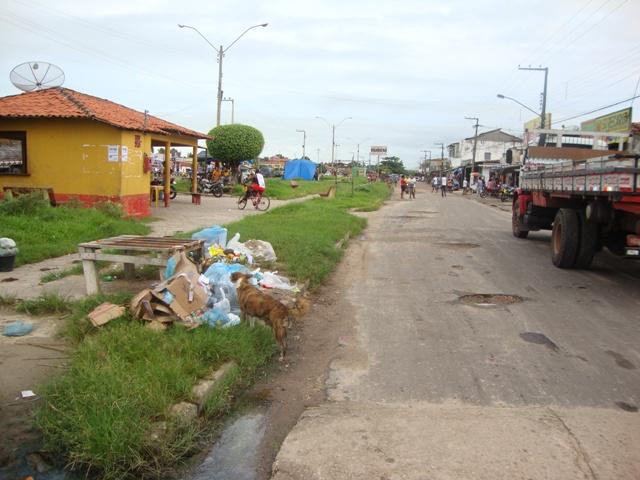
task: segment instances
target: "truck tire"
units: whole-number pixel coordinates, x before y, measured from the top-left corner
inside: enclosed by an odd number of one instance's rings
[[[598,249],[598,225],[594,222],[588,221],[584,210],[579,210],[578,215],[580,232],[579,241],[579,248],[575,263],[575,268],[580,269],[588,269],[592,262],[594,256]]]
[[[553,223],[551,243],[552,260],[554,265],[559,268],[574,268],[578,254],[579,246],[580,228],[578,215],[575,209],[563,208],[558,210]]]
[[[518,201],[517,197],[514,197],[512,208],[512,232],[515,237],[525,239],[528,235],[529,231],[524,229],[521,224],[521,219],[519,215],[518,206]]]

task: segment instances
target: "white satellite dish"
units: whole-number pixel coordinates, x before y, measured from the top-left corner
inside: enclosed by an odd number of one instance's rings
[[[21,90],[28,92],[61,86],[64,82],[65,76],[61,68],[53,64],[46,62],[39,62],[33,61],[31,62],[26,62],[16,66],[10,73],[10,79],[14,86]]]

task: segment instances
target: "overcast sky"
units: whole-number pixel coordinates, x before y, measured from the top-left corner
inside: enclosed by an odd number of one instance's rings
[[[65,87],[108,99],[205,133],[215,125],[217,74],[216,52],[193,30],[177,28],[179,23],[195,26],[215,45],[228,45],[247,27],[268,21],[269,27],[252,29],[226,53],[223,65],[223,95],[235,98],[235,121],[261,129],[266,141],[263,155],[283,154],[292,158],[302,155],[302,135],[297,129],[307,130],[307,154],[314,162],[331,160],[331,128],[318,115],[331,124],[352,116],[336,129],[337,157],[350,161],[359,142],[362,159],[367,162],[370,145],[387,145],[389,153],[400,157],[408,167],[416,167],[425,150],[431,150],[433,157],[440,156],[436,142],[450,143],[473,134],[472,122],[463,117],[479,117],[482,131],[500,127],[512,134],[521,135],[523,122],[535,115],[511,101],[496,98],[497,92],[512,97],[538,111],[543,83],[542,72],[518,71],[518,65],[549,66],[548,110],[559,124],[576,125],[588,118],[629,106],[630,102],[575,120],[564,119],[634,96],[640,79],[640,0],[468,0],[338,1],[248,0],[190,1],[149,0],[94,2],[71,0],[1,0],[0,5],[0,96],[20,93],[8,79],[12,67],[33,60],[53,62],[65,71]],[[223,103],[222,123],[231,123],[231,103]]]

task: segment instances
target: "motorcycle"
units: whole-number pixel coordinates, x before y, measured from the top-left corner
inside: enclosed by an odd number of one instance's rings
[[[500,200],[503,202],[507,200],[508,199],[512,199],[514,195],[514,187],[513,187],[506,185],[502,185],[500,189]]]
[[[220,180],[215,182],[203,177],[198,177],[198,182],[197,184],[198,192],[204,194],[212,194],[213,196],[218,198],[223,196],[224,191],[223,184]]]
[[[175,199],[177,195],[177,191],[175,186],[176,182],[175,178],[172,177],[170,181],[170,194],[169,198],[173,200],[174,199]],[[151,180],[150,184],[156,186],[161,186],[165,183],[163,183],[163,178],[158,176],[156,176]]]

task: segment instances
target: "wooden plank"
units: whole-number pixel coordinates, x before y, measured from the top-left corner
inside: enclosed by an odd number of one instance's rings
[[[143,256],[135,256],[125,255],[109,254],[97,252],[83,251],[85,252],[80,252],[80,257],[83,261],[83,266],[85,261],[95,261],[99,260],[117,263],[129,263],[135,265],[147,265],[166,266],[168,258],[163,258]]]

